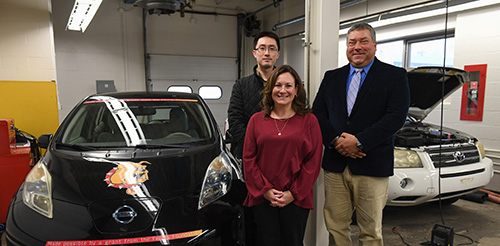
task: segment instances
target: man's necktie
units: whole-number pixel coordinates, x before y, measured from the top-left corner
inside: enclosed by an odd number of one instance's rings
[[[353,76],[351,80],[351,81],[347,95],[347,105],[348,115],[350,115],[354,104],[356,99],[356,98],[359,88],[361,80],[361,73],[364,69],[356,68]]]

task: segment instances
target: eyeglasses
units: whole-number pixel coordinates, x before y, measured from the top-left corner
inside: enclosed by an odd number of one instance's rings
[[[267,48],[264,46],[260,46],[260,47],[253,49],[259,53],[265,53],[267,51],[270,53],[274,53],[278,51],[276,47],[272,46],[271,46]]]

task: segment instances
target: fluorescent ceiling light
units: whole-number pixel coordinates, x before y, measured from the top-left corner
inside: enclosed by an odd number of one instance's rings
[[[85,31],[93,18],[98,9],[101,4],[102,0],[75,0],[75,2],[68,21],[66,28],[68,30],[85,32]]]

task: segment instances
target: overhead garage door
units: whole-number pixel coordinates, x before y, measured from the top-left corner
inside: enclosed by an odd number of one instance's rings
[[[193,92],[198,93],[200,89],[215,89],[220,88],[221,92],[221,97],[217,99],[205,99],[218,123],[220,129],[223,129],[224,120],[227,118],[227,110],[231,93],[232,87],[237,78],[237,67],[236,58],[207,57],[191,56],[157,55],[150,55],[150,72],[152,87],[152,91],[167,91],[170,86],[189,86]]]

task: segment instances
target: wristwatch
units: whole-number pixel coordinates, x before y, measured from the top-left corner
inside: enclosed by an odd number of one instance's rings
[[[334,139],[328,146],[329,149],[334,149],[335,148],[335,144],[337,140],[338,140],[340,136],[336,136]]]
[[[357,142],[357,146],[360,151],[363,151],[363,147],[360,141],[356,138]]]
[[[338,140],[340,136],[336,136],[332,142],[331,141],[331,145],[335,145],[336,141]]]

